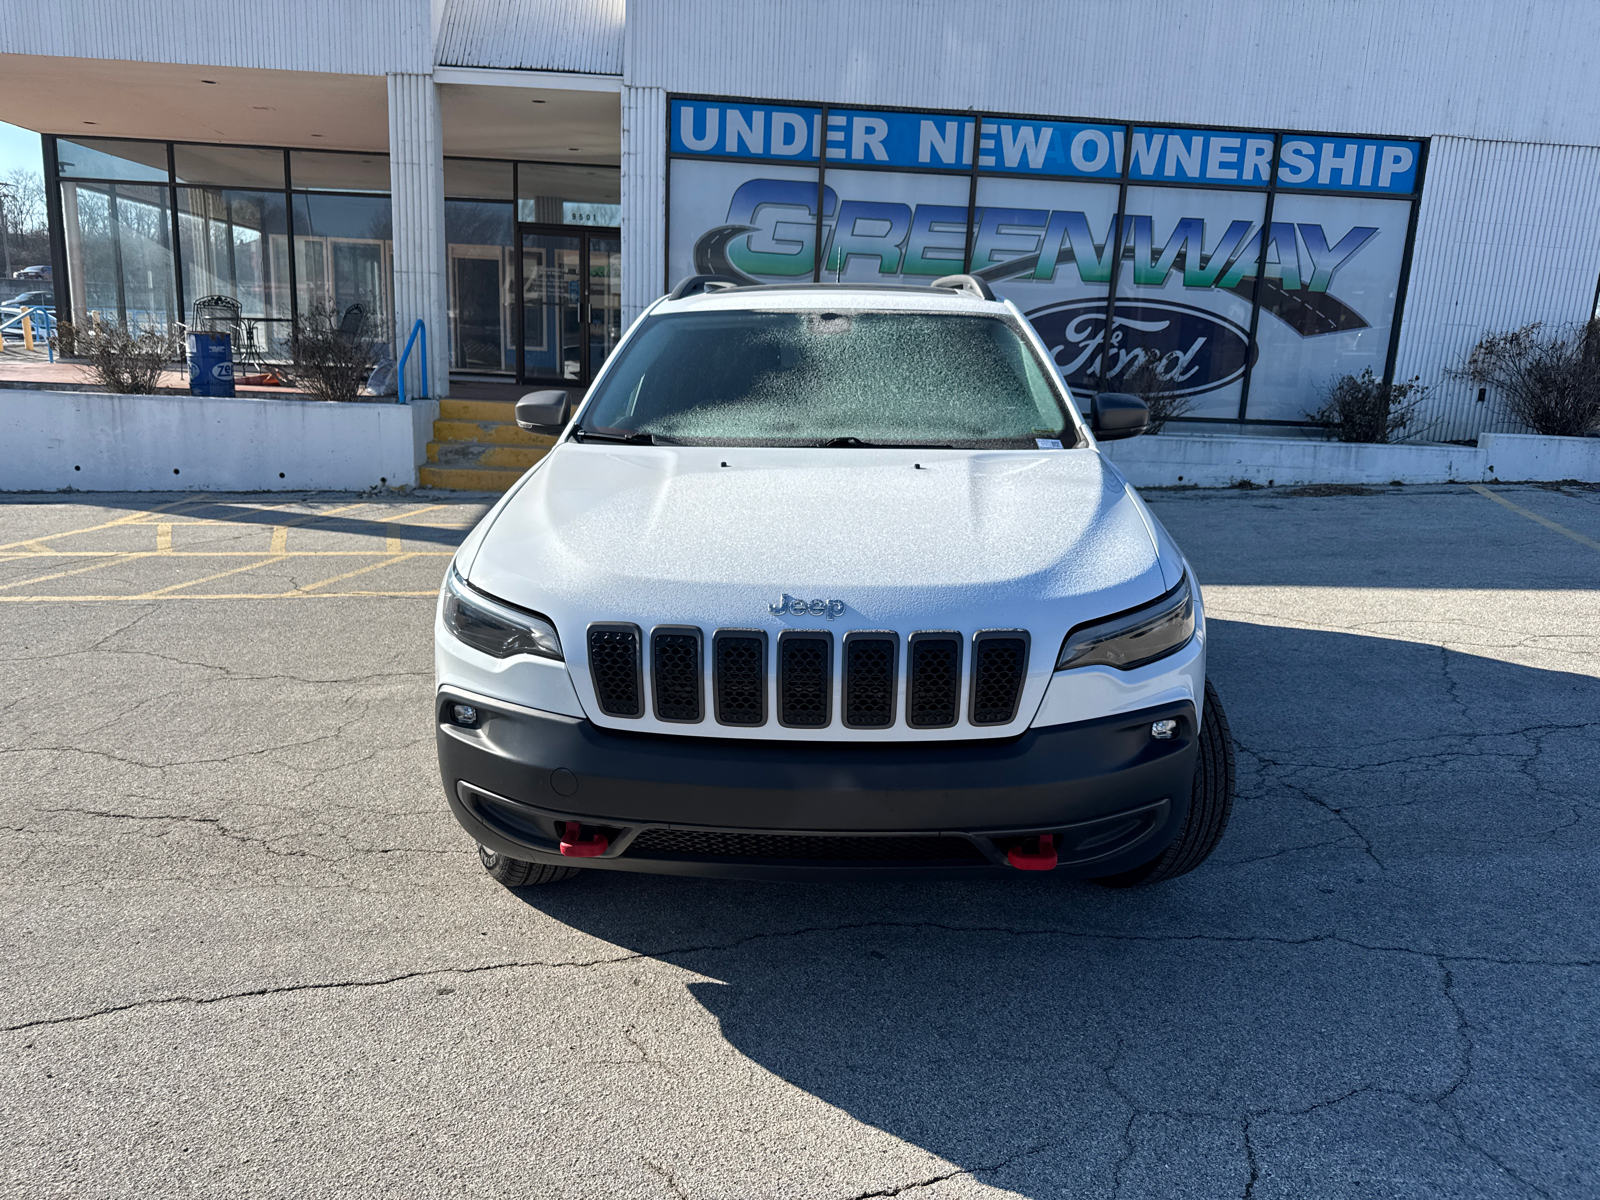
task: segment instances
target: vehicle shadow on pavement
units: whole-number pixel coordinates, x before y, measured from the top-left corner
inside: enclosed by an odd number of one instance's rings
[[[1568,1080],[1571,1054],[1600,1015],[1595,991],[1571,986],[1559,965],[1593,959],[1597,871],[1593,779],[1600,776],[1600,680],[1390,639],[1213,620],[1211,664],[1239,746],[1240,787],[1233,825],[1214,858],[1190,876],[1157,888],[1118,892],[1053,877],[885,883],[761,884],[592,872],[562,887],[527,890],[524,900],[555,920],[691,973],[687,986],[735,1050],[782,1081],[934,1155],[925,1179],[964,1174],[1029,1197],[1052,1195],[1344,1195],[1381,1180],[1397,1195],[1524,1194],[1523,1180],[1567,1196],[1600,1134],[1600,1099]],[[863,1155],[861,1195],[920,1181],[876,1178]],[[673,1031],[657,1030],[643,1041],[670,1062]],[[792,1131],[772,1132],[768,1153],[779,1161]]]

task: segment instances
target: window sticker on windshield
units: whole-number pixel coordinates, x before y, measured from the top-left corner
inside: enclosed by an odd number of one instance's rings
[[[1036,444],[1038,449],[1054,449],[1058,450],[1063,448],[1062,443],[1059,439],[1036,438]]]

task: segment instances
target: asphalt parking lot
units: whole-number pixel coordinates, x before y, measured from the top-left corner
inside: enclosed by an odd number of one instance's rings
[[[1152,492],[1151,504],[1198,567],[1211,623],[1211,669],[1236,735],[1241,789],[1219,853],[1190,877],[1129,893],[1028,874],[978,883],[753,884],[590,872],[567,884],[513,894],[485,876],[441,798],[430,723],[432,599],[450,553],[487,504],[457,497],[35,496],[0,498],[0,1124],[0,1192],[17,1196],[805,1197],[1594,1197],[1600,1183],[1600,489],[1450,486],[1382,489],[1371,495],[1297,495],[1287,491]]]

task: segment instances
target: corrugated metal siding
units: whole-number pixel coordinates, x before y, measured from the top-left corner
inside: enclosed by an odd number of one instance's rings
[[[587,73],[616,74],[622,72],[624,0],[445,0],[436,56],[440,65],[554,70]]]
[[[384,74],[391,71],[427,72],[432,69],[433,17],[429,0],[277,0],[268,4],[232,4],[195,0],[71,0],[67,3],[40,3],[6,0],[0,4],[0,54],[8,53],[356,74]]]
[[[1169,122],[1272,125],[1303,129],[1414,135],[1454,134],[1481,138],[1583,144],[1600,138],[1600,90],[1592,87],[1592,51],[1600,42],[1600,7],[1591,0],[1541,0],[1513,7],[1488,0],[1222,0],[1181,6],[1166,0],[1006,0],[815,0],[809,3],[752,3],[747,0],[635,0],[628,6],[625,81],[675,91],[856,103],[967,108]]]
[[[1590,317],[1600,273],[1600,148],[1521,144],[1438,137],[1431,144],[1395,377],[1418,376],[1433,389],[1425,403],[1422,436],[1436,441],[1471,438],[1482,432],[1526,432],[1491,395],[1480,405],[1475,386],[1447,378],[1445,369],[1461,362],[1484,332],[1509,330],[1533,321],[1567,324]]]
[[[449,336],[447,322],[447,249],[444,230],[443,143],[440,107],[431,74],[391,74],[388,78],[391,191],[393,227],[396,355],[402,351],[415,321],[421,318],[427,333],[429,377],[425,394],[436,397],[448,394]],[[415,389],[420,378],[420,363],[408,364],[408,386]]]
[[[662,293],[665,264],[665,154],[666,98],[663,90],[624,87],[622,93],[622,165],[621,180],[624,325],[629,325],[650,302]]]

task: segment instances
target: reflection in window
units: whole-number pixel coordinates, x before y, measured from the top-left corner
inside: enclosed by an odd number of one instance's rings
[[[65,237],[72,310],[75,320],[114,322],[134,329],[166,330],[176,320],[170,214],[167,188],[118,183],[90,184],[68,182],[61,185]]]
[[[229,296],[240,304],[241,328],[234,331],[236,349],[276,359],[287,358],[290,315],[287,223],[283,193],[214,189],[180,188],[177,193],[184,297],[192,315],[196,305],[210,296]]]
[[[364,313],[363,337],[393,341],[392,259],[393,253],[390,200],[386,197],[309,195],[294,195],[295,256],[299,307],[303,319],[317,309],[341,320],[358,304]]]
[[[452,369],[496,373],[515,371],[516,361],[515,266],[512,251],[513,214],[511,205],[447,199],[445,206],[445,226],[449,260],[449,312],[450,360]]]

